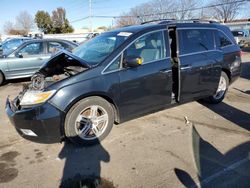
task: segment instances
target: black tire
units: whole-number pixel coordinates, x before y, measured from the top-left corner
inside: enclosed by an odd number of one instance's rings
[[[97,144],[107,136],[111,130],[113,126],[114,122],[114,112],[113,108],[109,102],[102,98],[100,97],[95,96],[91,97],[88,97],[79,101],[71,107],[66,116],[64,127],[65,135],[71,142],[80,146],[88,146]],[[93,135],[97,137],[93,139],[92,140],[81,138],[78,134],[76,129],[77,125],[77,119],[84,109],[89,109],[87,108],[93,106],[97,106],[105,110],[106,113],[108,117],[108,120],[105,127],[106,127],[101,135],[97,136],[93,133]],[[80,124],[79,122],[78,126],[82,126],[81,122]],[[84,124],[83,127],[88,125]],[[93,127],[93,123],[89,123],[92,124]],[[92,129],[88,129],[91,130],[90,133]]]
[[[2,72],[0,70],[0,87],[4,82],[4,76]]]
[[[212,104],[217,104],[223,101],[224,98],[227,92],[229,84],[229,79],[226,73],[222,71],[221,74],[221,78],[222,76],[224,80],[225,78],[226,84],[226,89],[222,95],[218,97],[215,97],[215,95],[213,95],[208,98],[208,102]]]

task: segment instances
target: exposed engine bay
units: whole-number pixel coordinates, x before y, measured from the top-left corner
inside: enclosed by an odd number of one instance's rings
[[[41,67],[41,69],[32,76],[31,80],[31,84],[27,85],[29,86],[23,86],[27,88],[25,89],[38,90],[42,90],[52,84],[59,81],[70,77],[80,73],[89,68],[91,67],[87,64],[87,63],[70,53],[66,51],[61,51],[50,59],[45,65]]]
[[[33,75],[31,79],[31,83],[29,86],[30,89],[37,90],[42,90],[52,84],[56,82],[67,78],[77,74],[85,70],[83,67],[77,66],[67,66],[69,67],[64,67],[63,72],[64,73],[55,74],[52,76],[47,76],[47,77],[43,74],[39,72]]]

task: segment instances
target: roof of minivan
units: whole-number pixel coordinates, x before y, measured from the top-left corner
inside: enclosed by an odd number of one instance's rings
[[[111,31],[112,32],[127,32],[136,33],[146,29],[159,29],[163,28],[167,26],[173,26],[185,28],[186,27],[198,27],[215,28],[220,28],[225,26],[217,23],[180,23],[172,21],[172,22],[165,23],[159,24],[155,23],[151,23],[140,25],[127,26],[116,29]]]

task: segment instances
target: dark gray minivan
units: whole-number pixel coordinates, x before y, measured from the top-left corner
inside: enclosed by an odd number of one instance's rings
[[[114,123],[119,123],[175,105],[199,99],[205,98],[212,103],[218,103],[222,101],[230,84],[240,75],[241,57],[241,51],[229,29],[225,26],[214,22],[204,22],[195,20],[187,22],[167,21],[162,21],[158,23],[130,26],[104,33],[81,45],[72,52],[61,51],[50,59],[32,78],[31,84],[25,87],[23,91],[12,101],[7,98],[6,111],[11,121],[22,136],[31,140],[42,142],[54,142],[64,138],[81,145],[89,145],[97,143],[108,135]]]

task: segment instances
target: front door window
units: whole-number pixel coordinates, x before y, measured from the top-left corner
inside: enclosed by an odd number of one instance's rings
[[[128,57],[129,56],[137,56],[142,58],[143,60],[143,64],[150,62],[155,61],[166,58],[166,52],[163,34],[163,31],[157,31],[159,32],[155,32],[147,34],[143,36],[138,39],[132,44],[130,46],[124,53],[124,58]]]
[[[38,55],[43,53],[43,43],[39,42],[35,42],[37,43],[32,43],[28,44],[23,48],[19,51],[19,54],[22,54],[22,56],[25,56],[23,57],[33,55]]]

